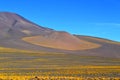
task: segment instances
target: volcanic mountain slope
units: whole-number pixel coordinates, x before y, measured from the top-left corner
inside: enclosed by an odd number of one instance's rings
[[[0,15],[0,46],[3,47],[19,49],[31,50],[38,51],[43,50],[41,51],[46,51],[59,52],[72,53],[84,55],[102,56],[110,57],[112,56],[116,57],[120,57],[120,45],[119,43],[107,40],[90,37],[84,36],[76,36],[63,31],[56,31],[52,29],[47,28],[40,26],[37,25],[31,22],[17,14],[8,12],[1,12]]]
[[[96,48],[101,46],[97,44],[96,44],[83,40],[79,39],[76,37],[66,32],[57,32],[55,31],[47,35],[43,36],[39,35],[39,36],[26,37],[22,39],[25,41],[33,44],[42,46],[47,47],[59,49],[68,50],[82,50]]]
[[[118,42],[113,41],[105,39],[88,36],[86,36],[74,35],[80,39],[91,42],[97,44],[101,45],[101,47],[92,49],[86,50],[83,52],[89,55],[92,55],[95,56],[93,55],[98,56],[109,57],[120,58],[120,43]]]
[[[39,26],[29,21],[18,15],[13,13],[3,12],[4,13],[0,13],[0,33],[1,45],[8,47],[19,48],[25,47],[26,44],[30,47],[36,48],[38,46],[34,46],[36,45],[45,47],[50,48],[58,49],[69,50],[76,50],[87,49],[92,48],[99,47],[99,45],[92,43],[86,41],[80,40],[76,37],[66,32],[55,31],[55,30],[50,29]],[[90,46],[94,46],[92,47],[88,46],[87,44],[92,45]]]
[[[0,15],[0,34],[1,32],[0,36],[1,40],[2,38],[11,37],[15,37],[15,38],[27,36],[37,35],[41,34],[42,35],[50,32],[51,30],[50,29],[39,26],[39,27],[35,24],[34,24],[31,22],[16,14],[12,13],[5,12],[1,12]]]

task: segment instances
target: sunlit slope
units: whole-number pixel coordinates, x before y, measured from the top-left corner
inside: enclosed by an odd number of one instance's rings
[[[120,45],[120,42],[118,42],[106,39],[96,37],[88,36],[74,35],[80,39],[86,40],[91,42],[92,40],[92,42],[95,41],[103,43],[107,43],[112,44]]]
[[[94,37],[88,36],[84,36],[78,35],[75,37],[79,37],[77,38],[84,40],[98,44],[102,45],[101,46],[101,47],[94,49],[86,50],[86,52],[85,50],[86,54],[97,56],[109,57],[120,58],[120,42],[116,42],[114,41],[101,38]]]
[[[38,45],[46,47],[59,49],[68,50],[82,50],[96,48],[100,47],[100,45],[93,43],[83,40],[81,40],[74,36],[69,34],[70,33],[64,32],[54,32],[48,35],[42,36],[38,36],[26,37],[21,40],[23,40],[32,44]]]

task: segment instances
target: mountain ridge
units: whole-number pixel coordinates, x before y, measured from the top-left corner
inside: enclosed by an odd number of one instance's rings
[[[73,35],[67,32],[63,31],[58,31],[48,28],[43,27],[36,24],[15,13],[5,12],[0,12],[0,47],[12,48],[19,49],[31,50],[36,51],[41,51],[56,52],[71,53],[83,55],[99,56],[114,57],[120,57],[120,46],[118,42],[110,41],[111,40],[107,40],[100,38],[99,40],[99,38],[83,36]]]

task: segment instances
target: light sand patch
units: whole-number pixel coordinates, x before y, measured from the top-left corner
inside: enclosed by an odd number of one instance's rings
[[[56,32],[49,35],[45,36],[38,36],[26,37],[21,40],[23,40],[32,44],[41,46],[53,48],[67,50],[83,50],[97,48],[101,46],[101,45],[93,43],[83,40],[81,40],[74,36],[64,32]]]

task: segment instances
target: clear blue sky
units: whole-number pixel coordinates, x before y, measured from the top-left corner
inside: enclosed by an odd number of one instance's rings
[[[57,30],[68,31],[69,33],[76,34],[93,36],[105,38],[117,41],[120,41],[120,0],[0,0],[0,11],[7,11],[17,13],[30,20],[42,26],[51,28]]]

